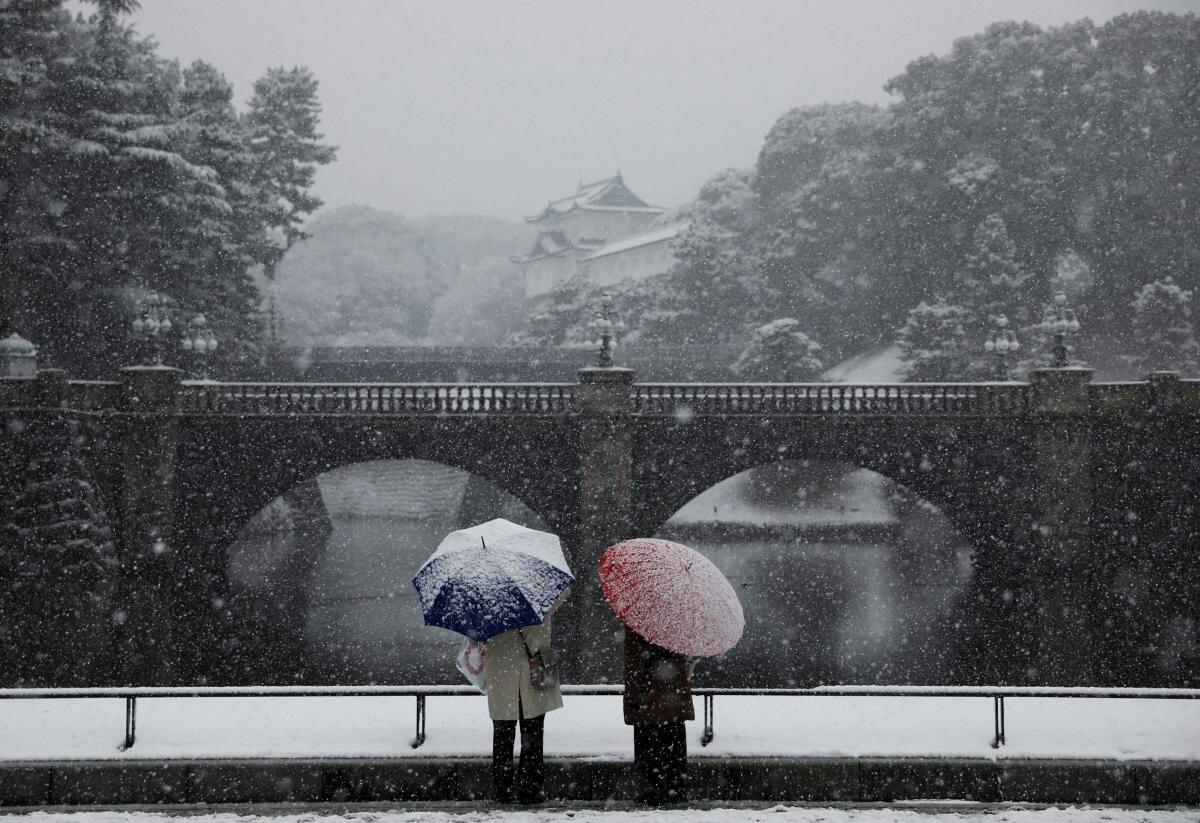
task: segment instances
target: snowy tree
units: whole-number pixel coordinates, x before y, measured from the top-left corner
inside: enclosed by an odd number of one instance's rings
[[[173,298],[184,313],[203,312],[223,344],[218,356],[240,361],[256,358],[260,339],[259,297],[247,269],[277,260],[280,246],[268,242],[267,229],[279,223],[282,198],[292,194],[290,236],[298,230],[295,222],[317,204],[304,198],[312,177],[303,164],[331,159],[331,150],[318,146],[305,154],[303,134],[313,135],[315,119],[315,83],[303,70],[282,73],[259,99],[262,110],[255,113],[259,139],[252,152],[246,129],[231,106],[231,88],[213,67],[198,63],[181,73],[177,65],[158,56],[154,42],[138,37],[123,18],[139,5],[131,0],[94,0],[95,14],[72,17],[55,0],[8,0],[0,16],[0,326],[14,326],[38,344],[44,358],[81,376],[108,372],[115,363],[129,363],[128,295],[154,290]],[[290,85],[294,92],[270,91]]]
[[[1068,248],[1055,257],[1051,287],[1051,293],[1064,293],[1071,304],[1078,304],[1095,284],[1095,277],[1091,264],[1073,249]]]
[[[1018,259],[1016,245],[1009,236],[1004,219],[998,214],[990,214],[976,227],[972,246],[958,275],[964,294],[981,318],[1003,316],[1020,322],[1029,320],[1031,274]]]
[[[982,347],[984,340],[971,340],[967,331],[977,326],[974,314],[964,306],[950,303],[940,296],[932,303],[923,302],[909,311],[907,320],[899,335],[901,358],[907,364],[906,379],[915,382],[957,381],[966,379],[978,369],[976,348]]]
[[[1147,284],[1138,292],[1132,304],[1134,312],[1133,330],[1138,349],[1134,357],[1144,370],[1179,370],[1191,375],[1196,374],[1200,352],[1195,336],[1194,322],[1192,318],[1192,291],[1181,287],[1168,277]]]
[[[757,262],[758,278],[773,305],[772,314],[785,313],[802,321],[807,329],[835,349],[877,342],[879,315],[888,311],[893,299],[883,287],[887,273],[882,271],[873,247],[884,210],[879,200],[881,138],[890,119],[886,111],[857,102],[797,108],[783,115],[768,133],[751,183],[757,197],[750,249]]]
[[[7,685],[87,685],[90,668],[103,652],[107,626],[111,625],[107,612],[117,573],[117,562],[108,518],[80,446],[84,437],[77,423],[64,421],[22,421],[14,427],[10,421],[5,466],[20,466],[18,487],[8,488],[17,478],[6,478],[0,503],[0,579],[6,583],[0,590],[0,662]]]
[[[450,287],[450,269],[439,257],[428,234],[398,215],[364,206],[346,206],[323,213],[310,226],[312,237],[298,241],[282,261],[275,282],[279,311],[291,343],[310,345],[410,345],[420,343],[427,335],[433,302]]]
[[[750,231],[755,221],[755,195],[749,185],[750,174],[744,170],[728,169],[719,173],[703,185],[696,200],[680,209],[674,218],[688,221],[672,248],[679,263],[667,277],[653,281],[662,292],[655,312],[641,326],[645,339],[668,344],[711,343],[736,339],[749,313],[758,305],[762,290],[755,259],[750,243]]]
[[[0,14],[0,338],[17,330],[17,294],[28,285],[18,278],[29,257],[40,247],[67,244],[52,225],[61,203],[44,177],[72,146],[72,140],[57,121],[46,116],[48,98],[56,91],[56,75],[68,58],[66,30],[69,20],[60,0],[10,0]]]
[[[779,318],[755,329],[747,345],[733,366],[733,371],[739,376],[746,379],[779,382],[798,382],[811,379],[818,375],[824,367],[820,354],[822,347],[801,330],[801,323],[796,318]]]
[[[601,291],[585,278],[577,276],[557,284],[530,316],[528,329],[514,337],[511,342],[517,345],[556,347],[585,347],[590,345],[593,336],[589,330],[589,326],[599,305],[598,301]]]
[[[179,121],[172,107],[178,80],[178,70],[155,54],[153,42],[138,38],[119,16],[128,3],[103,2],[99,12],[88,20],[68,20],[62,30],[70,57],[55,67],[53,91],[44,99],[41,117],[66,133],[69,144],[52,165],[38,169],[37,183],[49,193],[54,234],[62,241],[24,258],[20,284],[30,335],[51,359],[84,373],[110,368],[113,361],[125,362],[127,318],[112,295],[133,285],[173,293],[191,275],[180,252],[194,233],[204,230],[205,220],[228,210],[223,190],[212,168],[189,162],[179,151],[189,127]]]
[[[323,136],[318,131],[321,108],[318,96],[318,82],[308,69],[302,67],[284,68],[270,68],[265,76],[256,81],[245,120],[255,161],[255,170],[252,181],[261,192],[268,215],[268,226],[276,242],[266,251],[263,261],[268,276],[273,278],[278,261],[294,243],[305,236],[302,225],[306,217],[322,205],[322,201],[310,192],[318,167],[333,162],[336,156],[335,147],[321,143]]]
[[[232,104],[233,88],[214,66],[198,60],[183,71],[178,107],[181,123],[188,127],[182,131],[182,152],[188,161],[214,170],[223,188],[227,207],[199,216],[199,225],[177,249],[192,274],[177,295],[187,316],[203,312],[216,336],[225,343],[218,351],[219,359],[250,363],[260,358],[262,342],[261,295],[250,271],[265,254],[267,214],[258,191],[250,182],[254,161],[244,129]]]

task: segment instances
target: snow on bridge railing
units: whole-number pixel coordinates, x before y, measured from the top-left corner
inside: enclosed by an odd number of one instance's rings
[[[102,411],[115,408],[120,401],[121,385],[119,381],[81,380],[72,380],[67,382],[67,393],[66,404],[68,408],[86,411]]]
[[[117,408],[120,401],[121,384],[116,381],[84,380],[72,380],[45,382],[39,379],[24,378],[20,379],[0,379],[0,407],[11,408],[46,409],[52,408],[88,412],[102,411]]]
[[[1200,413],[1200,379],[1172,379],[1157,381],[1145,381],[1090,383],[1088,388],[1091,411],[1099,415],[1137,415],[1149,413]]]
[[[178,397],[178,409],[182,414],[271,416],[318,415],[472,415],[487,414],[516,415],[562,414],[574,411],[574,384],[360,384],[306,383],[213,383],[195,382],[182,385]]]
[[[995,383],[807,384],[637,384],[634,388],[634,404],[637,412],[644,415],[716,414],[851,415],[972,415],[1003,416],[1024,414],[1032,408],[1032,389],[1027,383]]]
[[[1120,382],[1094,383],[1088,385],[1089,404],[1093,413],[1104,414],[1115,414],[1137,412],[1143,412],[1151,406],[1153,397],[1152,386],[1147,382]]]

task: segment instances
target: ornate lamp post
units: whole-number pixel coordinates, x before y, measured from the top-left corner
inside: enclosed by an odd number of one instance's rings
[[[607,293],[601,296],[602,302],[601,307],[589,324],[589,328],[597,334],[598,338],[596,345],[598,346],[596,366],[600,368],[609,368],[613,366],[612,350],[616,345],[616,339],[625,329],[625,324],[611,308],[611,298]]]
[[[1054,295],[1053,304],[1046,309],[1041,326],[1054,335],[1053,361],[1051,365],[1055,368],[1065,368],[1069,366],[1067,338],[1080,330],[1081,326],[1073,310],[1067,306],[1067,297],[1065,293],[1060,291]]]
[[[148,349],[154,365],[162,366],[163,348],[163,341],[172,330],[171,309],[167,298],[152,290],[148,295],[139,301],[135,310],[135,318],[132,322],[131,327],[134,337],[144,349]]]
[[[208,358],[218,347],[218,341],[211,329],[204,314],[197,314],[183,331],[183,335],[180,345],[183,352],[194,357],[200,365],[199,370],[204,380],[208,380],[207,365]]]
[[[1007,327],[1008,323],[1006,316],[1000,314],[994,318],[996,328],[992,335],[985,341],[984,347],[987,352],[996,356],[996,380],[1005,381],[1009,379],[1006,359],[1009,352],[1017,352],[1020,347],[1020,342],[1015,332]]]

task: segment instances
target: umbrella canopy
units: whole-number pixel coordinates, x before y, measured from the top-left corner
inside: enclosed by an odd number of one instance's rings
[[[705,657],[720,654],[733,647],[741,637],[745,624],[743,610],[735,592],[726,578],[707,558],[690,548],[667,540],[638,538],[622,542],[608,549],[600,560],[600,581],[603,594],[618,616],[628,627],[651,643],[683,655]]]
[[[512,629],[541,623],[560,594],[574,582],[556,535],[527,528],[503,519],[496,519],[479,525],[450,533],[412,579],[420,598],[425,624],[450,629],[479,642]]]

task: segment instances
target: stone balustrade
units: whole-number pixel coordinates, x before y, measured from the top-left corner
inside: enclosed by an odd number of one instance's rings
[[[1021,417],[1036,410],[1037,387],[1028,383],[759,384],[639,383],[632,385],[630,413],[644,417],[670,416],[751,415]],[[369,384],[213,382],[183,381],[176,391],[176,412],[181,415],[303,416],[316,415],[567,415],[577,413],[576,383],[509,384]],[[54,370],[43,370],[36,379],[0,379],[0,408],[60,408],[83,412],[119,412],[124,410],[121,381],[67,380]],[[1174,410],[1200,411],[1200,380],[1183,380],[1169,372],[1157,372],[1150,381],[1087,383],[1088,413],[1098,416],[1133,415]]]

